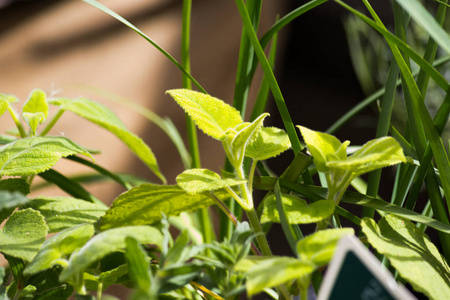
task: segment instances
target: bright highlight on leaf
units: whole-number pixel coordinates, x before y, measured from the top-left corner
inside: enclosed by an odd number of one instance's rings
[[[85,155],[92,158],[87,150],[78,145],[74,142],[64,137],[48,137],[31,137],[17,140],[0,148],[0,175],[17,176],[24,176],[33,175],[48,170],[57,163],[60,158],[80,154]]]
[[[250,141],[247,146],[245,151],[245,155],[256,160],[264,160],[275,157],[287,150],[290,149],[291,145],[289,138],[285,131],[274,127],[261,127],[257,134],[255,138]]]
[[[437,249],[427,236],[417,227],[408,220],[392,215],[388,215],[381,219],[377,225],[373,219],[364,218],[361,223],[363,232],[367,237],[370,244],[381,254],[386,256],[397,270],[402,278],[411,284],[415,290],[423,293],[431,299],[450,299],[450,268]]]
[[[185,171],[181,174],[177,176],[176,180],[178,185],[189,194],[197,194],[208,191],[213,191],[228,187],[234,186],[246,183],[247,181],[233,178],[221,179],[220,175],[214,172],[207,169],[191,169]]]
[[[225,136],[226,132],[229,128],[233,128],[243,122],[239,112],[235,108],[216,98],[209,95],[185,89],[179,89],[175,90],[170,90],[166,92],[180,105],[202,131],[206,134],[218,140],[222,140]]]

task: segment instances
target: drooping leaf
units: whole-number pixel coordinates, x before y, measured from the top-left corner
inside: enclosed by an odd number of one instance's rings
[[[246,284],[247,292],[248,296],[251,296],[263,291],[266,288],[270,288],[310,274],[315,270],[315,266],[308,262],[304,262],[294,258],[288,257],[272,257],[259,262],[251,267],[248,273]]]
[[[184,89],[177,89],[165,92],[173,97],[176,102],[181,106],[201,130],[206,134],[216,139],[221,140],[224,138],[227,129],[235,127],[243,122],[239,112],[235,108],[216,98],[206,94]]]
[[[285,131],[274,127],[261,127],[255,139],[252,140],[247,146],[245,151],[245,155],[252,158],[256,160],[264,160],[275,157],[285,151],[289,149],[291,146],[289,138]]]
[[[415,290],[423,293],[431,299],[450,299],[450,268],[435,246],[422,231],[408,220],[392,215],[387,215],[379,221],[378,226],[373,219],[364,218],[361,223],[363,232],[367,237],[370,244],[381,254],[386,256],[397,270],[402,278],[409,282]]]
[[[94,235],[94,227],[90,224],[82,224],[67,229],[53,236],[46,240],[39,251],[30,264],[28,264],[24,271],[24,275],[32,275],[44,270],[50,268],[59,263],[60,259],[67,258],[71,253],[80,248]]]
[[[163,212],[166,216],[177,215],[184,211],[191,211],[209,206],[214,203],[211,198],[206,195],[202,194],[191,195],[178,186],[164,186],[149,184],[143,184],[122,194],[114,200],[112,206],[103,217],[101,226],[102,230],[115,227],[133,225],[150,224],[160,220]]]
[[[346,148],[350,142],[341,143],[336,137],[325,133],[314,131],[302,126],[298,126],[309,151],[314,159],[314,163],[316,166],[318,171],[323,172],[329,171],[327,164],[329,156],[336,156],[337,159],[342,160],[346,160]]]
[[[91,157],[88,151],[65,137],[53,137],[48,136],[44,137],[31,137],[17,140],[0,148],[0,175],[15,176],[25,176],[37,174],[49,169],[58,162],[61,157],[66,157],[72,155],[82,154]]]
[[[0,233],[0,252],[16,258],[22,259],[26,261],[31,261],[39,250],[44,241],[47,234],[47,227],[45,224],[44,217],[38,212],[32,209],[26,209],[14,212],[5,224],[3,229]]]
[[[38,211],[44,216],[50,233],[57,232],[84,223],[95,223],[99,218],[105,214],[107,207],[99,204],[68,197],[42,197],[31,200],[27,205]]]
[[[148,226],[129,226],[127,227],[123,227],[111,229],[103,232],[95,236],[77,252],[71,255],[68,267],[60,274],[60,280],[64,282],[83,271],[90,265],[105,256],[109,254],[125,248],[126,246],[126,237],[132,237],[142,244],[153,244],[161,248],[163,241],[163,236],[158,229]]]
[[[289,224],[305,224],[318,222],[327,218],[334,212],[335,204],[333,200],[320,200],[308,205],[306,201],[296,196],[292,195],[283,194],[282,199]],[[264,203],[263,212],[261,216],[261,223],[272,222],[280,223],[280,218],[275,195],[272,194],[264,199]]]
[[[21,178],[9,178],[1,180],[0,181],[0,191],[18,192],[24,195],[26,195],[30,193],[30,186],[25,179]]]
[[[159,169],[156,158],[150,148],[145,144],[143,140],[128,130],[115,113],[114,113],[104,105],[97,103],[85,98],[72,99],[66,98],[58,98],[56,99],[49,100],[49,103],[60,106],[62,109],[73,112],[81,117],[102,127],[114,134],[128,146],[152,171],[156,175],[165,183],[165,179]]]
[[[301,240],[297,244],[297,251],[299,258],[303,261],[310,262],[314,264],[319,267],[324,265],[328,263],[331,259],[337,245],[339,241],[343,236],[355,234],[353,228],[340,228],[338,229],[331,229],[321,230],[314,233],[308,236]]]
[[[243,180],[231,178],[221,179],[220,175],[214,172],[207,169],[191,169],[185,171],[176,177],[176,181],[179,186],[189,194],[198,194],[207,191],[212,191],[241,184],[245,184],[246,180]]]
[[[351,177],[355,177],[374,170],[403,162],[404,163],[406,162],[406,158],[401,147],[395,139],[391,137],[383,137],[369,141],[351,155],[347,160],[337,161],[331,161],[326,164],[330,167],[348,170],[352,170],[353,176]]]
[[[240,129],[233,138],[232,142],[231,143],[232,148],[237,149],[241,149],[241,148],[246,146],[259,131],[259,130],[262,126],[264,120],[269,114],[267,113],[263,113],[265,114],[262,114],[256,119],[251,123],[248,123],[248,125],[241,128]]]

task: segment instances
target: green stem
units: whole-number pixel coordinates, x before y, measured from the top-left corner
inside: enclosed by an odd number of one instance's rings
[[[21,137],[24,138],[27,136],[27,135],[18,116],[14,110],[9,104],[8,106],[8,110],[15,124],[19,131]]]
[[[59,109],[56,114],[55,114],[51,120],[40,134],[40,136],[45,136],[53,127],[63,114],[65,110],[61,109]]]
[[[262,229],[262,227],[259,221],[258,217],[254,208],[250,209],[252,210],[246,211],[249,221],[250,224],[253,230],[256,235],[257,240],[262,253],[265,256],[272,256],[272,252],[271,251],[265,235]]]

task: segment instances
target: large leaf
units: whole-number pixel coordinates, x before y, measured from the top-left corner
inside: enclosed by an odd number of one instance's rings
[[[66,281],[83,271],[93,263],[109,254],[126,248],[126,238],[130,236],[142,244],[153,244],[161,248],[163,241],[163,236],[158,229],[148,226],[130,226],[111,229],[100,233],[94,237],[77,252],[71,255],[68,267],[61,273],[60,278],[61,281]]]
[[[239,111],[224,102],[223,101],[209,95],[185,89],[168,90],[167,92],[186,112],[201,130],[206,134],[221,141],[225,136],[227,129],[235,127],[243,122],[240,115]]]
[[[16,192],[10,193],[12,192],[5,191],[1,190],[3,191],[0,191],[0,222],[2,222],[18,207],[27,203],[30,200],[21,194]]]
[[[305,224],[318,222],[327,218],[334,212],[335,204],[333,200],[320,200],[308,205],[306,201],[296,196],[292,195],[283,194],[282,199],[287,219],[290,224]],[[264,203],[263,212],[261,216],[261,223],[270,222],[275,222],[280,223],[280,218],[275,195],[272,194],[265,198]]]
[[[178,185],[184,190],[190,194],[198,194],[207,191],[213,191],[227,187],[234,186],[246,183],[246,180],[243,180],[231,178],[221,179],[220,175],[214,172],[207,169],[191,169],[185,171],[177,176],[176,180]]]
[[[163,214],[168,216],[173,215],[177,215],[184,211],[192,211],[201,208],[207,207],[213,203],[212,199],[208,196],[203,194],[191,195],[178,186],[170,186],[147,184],[143,184],[122,194],[114,201],[112,206],[106,213],[102,220],[101,228],[104,230],[109,228],[132,225],[150,224],[160,220]]]
[[[333,229],[321,230],[314,233],[308,236],[301,240],[297,244],[297,251],[299,258],[303,261],[310,262],[318,266],[322,266],[328,263],[331,259],[334,253],[336,247],[339,241],[343,236],[350,235],[354,235],[354,230],[351,228],[339,229]]]
[[[262,127],[259,131],[255,138],[248,144],[245,151],[245,155],[254,159],[259,160],[265,160],[276,156],[289,149],[291,146],[288,135],[283,130],[273,127]]]
[[[406,280],[412,285],[414,289],[425,294],[431,299],[450,299],[450,271],[449,267],[435,246],[423,232],[408,220],[391,215],[388,215],[381,219],[377,225],[373,219],[364,218],[361,223],[364,234],[366,234],[370,244],[380,253],[386,256],[397,270],[402,278]]]
[[[1,252],[10,256],[22,259],[26,261],[31,261],[34,257],[44,242],[47,234],[47,227],[45,224],[44,217],[37,211],[30,209],[24,209],[26,210],[21,210],[14,213],[12,215],[5,224],[3,229],[0,233],[0,252]]]
[[[261,292],[266,288],[270,288],[310,274],[315,270],[315,266],[310,263],[301,261],[297,259],[289,257],[272,257],[259,262],[251,267],[248,273],[247,282],[246,280],[247,294],[250,296]]]
[[[129,131],[116,115],[104,105],[97,103],[85,98],[72,99],[64,98],[59,98],[50,100],[49,103],[60,106],[64,110],[70,111],[104,128],[114,134],[126,144],[164,183],[165,179],[161,173],[157,164],[156,158],[150,148],[137,136]]]
[[[9,178],[1,180],[0,181],[0,191],[18,192],[24,195],[26,195],[30,193],[30,186],[27,181],[23,178]]]
[[[78,145],[74,142],[64,137],[53,137],[48,136],[44,137],[31,137],[17,140],[0,148],[0,175],[15,176],[25,176],[37,174],[47,170],[57,163],[60,158],[80,154],[91,157],[87,150]]]
[[[24,275],[32,275],[44,270],[50,268],[59,263],[60,259],[63,259],[70,254],[84,245],[94,234],[94,227],[90,224],[82,224],[65,230],[53,236],[46,240],[39,251],[30,264],[28,264],[24,271]]]
[[[38,211],[44,216],[50,233],[57,232],[84,223],[95,223],[100,217],[104,215],[107,208],[103,205],[73,198],[67,197],[42,197],[31,200],[27,205]]]

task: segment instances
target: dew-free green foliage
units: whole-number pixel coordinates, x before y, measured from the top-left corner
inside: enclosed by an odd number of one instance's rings
[[[42,244],[44,243],[48,230],[43,217],[39,212],[31,209],[25,209],[13,213],[4,226],[0,234],[0,252],[16,258],[22,259],[26,261],[31,261],[39,250]]]
[[[245,184],[246,180],[240,180],[232,178],[228,178],[222,179],[219,174],[207,169],[189,169],[180,174],[176,178],[177,184],[185,191],[190,194],[199,194],[203,192],[209,191],[213,191],[241,184]]]
[[[320,200],[313,203],[309,204],[304,200],[294,195],[282,195],[282,200],[287,217],[288,222],[291,224],[303,224],[316,223],[331,216],[334,212],[335,204],[333,200]],[[264,199],[264,206],[261,218],[261,223],[270,222],[275,222],[280,223],[280,218],[275,195],[270,195]]]
[[[111,208],[107,210],[105,215],[102,219],[101,228],[104,230],[115,227],[134,225],[151,224],[161,220],[163,214],[168,216],[173,215],[177,215],[184,211],[190,211],[210,206],[214,201],[208,195],[200,194],[191,195],[178,186],[164,186],[149,184],[143,184],[120,195],[114,202]]]
[[[436,247],[422,231],[409,221],[392,215],[388,215],[379,221],[378,226],[373,219],[363,219],[362,228],[370,243],[380,253],[386,256],[399,273],[400,276],[408,281],[413,287],[416,290],[423,293],[432,299],[448,299],[450,296],[450,269],[446,261],[441,255]]]
[[[5,191],[1,190],[0,193],[0,222],[2,222],[12,213],[15,208],[27,203],[30,200],[23,195],[23,194],[16,192],[12,193]]]
[[[255,138],[249,142],[245,150],[245,155],[256,160],[264,160],[275,157],[284,152],[288,150],[291,146],[289,139],[286,133],[282,130],[278,128],[272,127],[262,127],[258,132]]]
[[[44,217],[50,233],[58,232],[65,229],[71,228],[74,226],[85,223],[95,223],[99,218],[105,214],[106,207],[102,205],[68,197],[41,197],[30,200],[27,205],[32,208],[40,212]]]
[[[32,132],[32,136],[36,134],[37,127],[46,120],[49,110],[45,92],[39,89],[36,89],[31,92],[29,97],[27,101],[23,106],[22,111],[22,116],[29,126]]]
[[[71,99],[67,98],[58,98],[49,100],[50,104],[57,105],[62,109],[66,111],[70,111],[104,128],[114,134],[126,144],[164,183],[165,179],[160,171],[155,156],[151,150],[143,141],[143,140],[128,130],[118,117],[109,109],[103,105],[84,98]]]
[[[53,166],[63,157],[80,154],[91,157],[88,151],[74,142],[64,137],[30,137],[18,140],[8,144],[0,148],[0,175],[17,176],[23,176],[34,175],[47,170]]]

